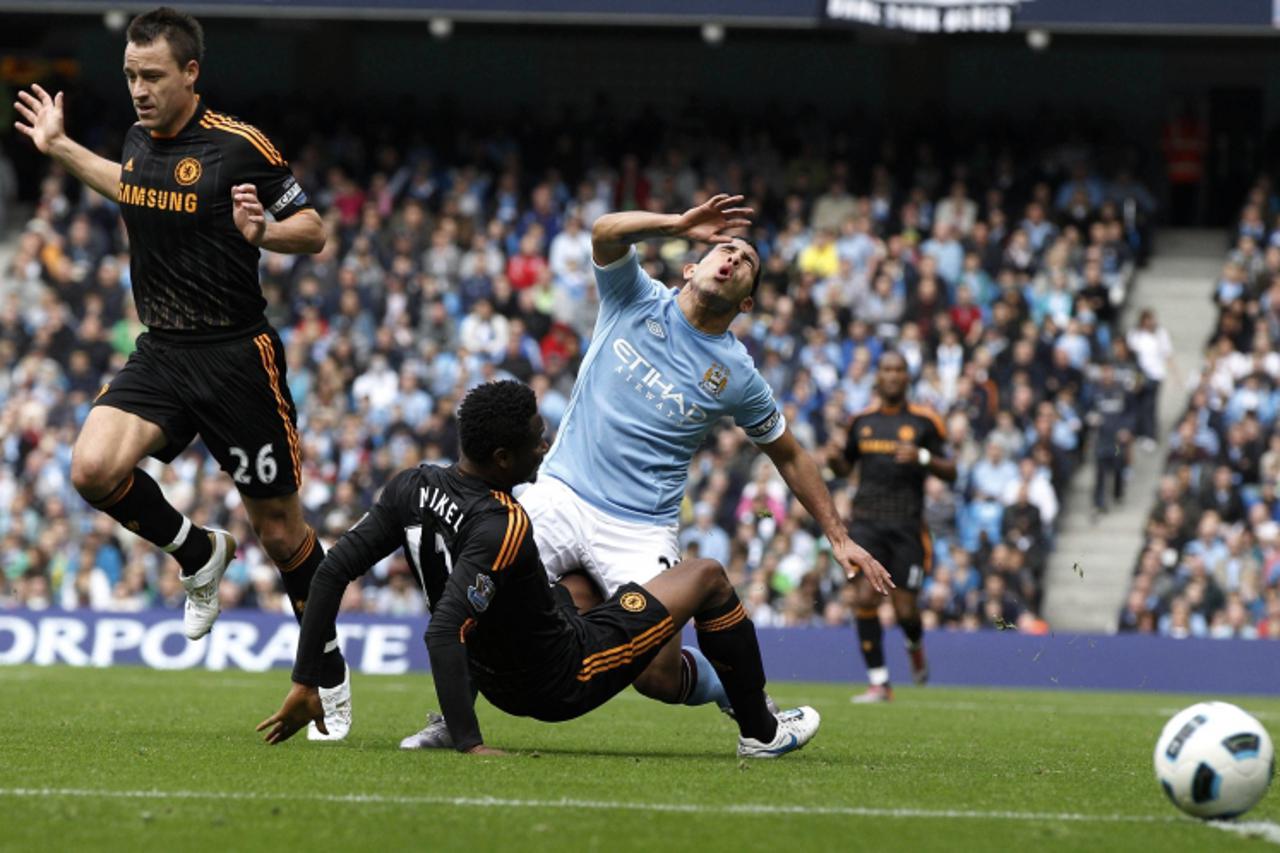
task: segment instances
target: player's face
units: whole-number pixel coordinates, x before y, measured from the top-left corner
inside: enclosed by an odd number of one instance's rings
[[[881,360],[877,374],[877,387],[882,397],[888,401],[898,401],[904,397],[909,377],[908,371],[904,360],[900,356],[892,355],[886,355]]]
[[[760,266],[760,259],[754,248],[743,240],[735,239],[730,242],[716,245],[696,264],[686,266],[685,279],[696,291],[701,301],[718,314],[750,310],[751,293],[756,273]]]
[[[164,134],[175,133],[182,128],[174,126],[186,115],[194,96],[194,85],[199,67],[197,61],[191,60],[184,69],[179,67],[167,40],[161,37],[144,46],[129,42],[125,48],[124,71],[131,97],[139,122],[144,128]]]
[[[549,448],[549,444],[546,437],[546,425],[542,416],[535,413],[530,422],[529,440],[526,445],[514,455],[513,473],[516,484],[536,481],[538,470]]]

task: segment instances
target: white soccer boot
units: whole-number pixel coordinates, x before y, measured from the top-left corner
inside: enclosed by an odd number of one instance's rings
[[[184,632],[188,639],[197,640],[209,632],[220,612],[219,589],[221,580],[229,564],[234,560],[238,544],[228,531],[215,529],[210,531],[213,541],[213,552],[205,565],[192,575],[180,575],[180,580],[187,593],[183,616]]]
[[[455,746],[449,731],[444,716],[430,711],[427,716],[427,725],[419,731],[402,739],[398,747],[403,750],[451,749]]]
[[[352,706],[350,672],[348,667],[344,663],[344,680],[338,685],[331,688],[320,687],[319,692],[324,713],[324,722],[328,731],[327,735],[321,732],[313,721],[308,724],[307,736],[309,741],[337,741],[345,739],[352,727]]]
[[[775,715],[777,720],[777,731],[773,740],[767,744],[755,739],[739,736],[737,753],[742,758],[775,758],[801,748],[815,736],[820,724],[820,716],[816,710],[808,705],[794,709],[786,710]]]

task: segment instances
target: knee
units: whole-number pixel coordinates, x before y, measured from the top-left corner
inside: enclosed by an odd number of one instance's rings
[[[716,560],[705,558],[683,561],[681,566],[687,566],[687,570],[695,575],[700,588],[710,593],[729,593],[732,588],[723,566]]]
[[[290,558],[298,546],[300,537],[290,528],[287,517],[282,514],[261,514],[252,519],[252,526],[256,537],[272,562],[280,563]]]
[[[99,500],[107,496],[128,474],[130,468],[126,468],[107,454],[97,453],[82,447],[76,447],[73,452],[71,467],[71,481],[78,493],[89,501]]]

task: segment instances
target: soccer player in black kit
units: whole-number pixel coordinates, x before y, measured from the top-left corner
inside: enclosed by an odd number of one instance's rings
[[[193,641],[206,634],[219,614],[219,583],[238,546],[228,532],[198,528],[166,500],[156,482],[138,466],[144,455],[170,462],[198,435],[235,483],[257,537],[282,574],[285,588],[299,618],[324,550],[303,518],[299,497],[301,448],[281,340],[266,320],[257,269],[261,249],[293,254],[318,252],[325,244],[324,226],[277,149],[259,129],[209,108],[194,92],[203,56],[203,32],[196,19],[166,7],[135,17],[128,29],[123,70],[138,120],[127,133],[120,163],[99,156],[73,141],[63,130],[63,93],[51,97],[39,84],[18,93],[16,128],[91,189],[118,203],[129,235],[132,287],[139,317],[147,327],[123,369],[100,392],[74,445],[71,475],[74,486],[89,503],[176,558],[187,595],[183,628]],[[344,736],[350,724],[349,677],[335,637],[329,636],[321,681],[335,739]]]
[[[905,359],[895,351],[885,351],[879,360],[876,383],[878,402],[852,419],[842,451],[830,455],[829,461],[837,474],[847,475],[856,463],[859,467],[858,487],[854,497],[850,535],[887,568],[896,586],[890,593],[897,619],[906,636],[915,681],[923,685],[929,676],[923,645],[923,632],[917,601],[925,575],[930,571],[932,553],[930,535],[923,521],[924,481],[931,474],[951,483],[956,477],[955,462],[945,457],[946,433],[940,417],[930,408],[909,403],[906,398],[910,379]],[[855,702],[884,702],[893,697],[883,650],[883,630],[877,614],[879,598],[862,576],[855,579],[855,621],[870,684],[868,691],[854,698]]]
[[[502,381],[477,386],[469,392],[458,410],[460,462],[447,468],[425,465],[401,472],[386,485],[374,507],[330,549],[316,575],[302,625],[292,687],[279,711],[258,725],[269,743],[279,743],[313,720],[323,725],[323,708],[316,691],[325,637],[332,632],[345,587],[398,548],[403,548],[423,583],[433,612],[425,635],[436,689],[455,749],[471,753],[495,752],[484,744],[473,707],[472,684],[494,705],[507,713],[552,722],[572,719],[591,711],[630,685],[690,618],[695,621],[699,645],[719,674],[739,725],[738,755],[770,759],[802,747],[817,731],[819,715],[809,706],[774,714],[767,709],[763,666],[753,626],[719,562],[687,559],[642,585],[626,582],[606,602],[579,614],[564,587],[549,585],[527,514],[510,493],[515,486],[533,480],[548,446],[533,390],[520,382]]]

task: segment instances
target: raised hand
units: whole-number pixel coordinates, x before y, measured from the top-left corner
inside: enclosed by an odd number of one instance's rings
[[[747,207],[738,207],[744,200],[744,196],[738,195],[717,194],[702,204],[688,210],[680,216],[675,230],[678,235],[697,241],[709,243],[723,243],[728,242],[733,238],[723,232],[749,227],[755,210]]]
[[[63,95],[61,91],[52,97],[38,84],[32,84],[31,91],[19,90],[18,101],[13,104],[22,121],[15,121],[15,129],[32,139],[40,153],[49,154],[54,143],[64,136],[63,107]]]
[[[233,220],[237,228],[249,243],[255,246],[260,246],[266,231],[266,220],[264,208],[257,196],[256,187],[252,184],[240,184],[232,187],[233,211]]]

